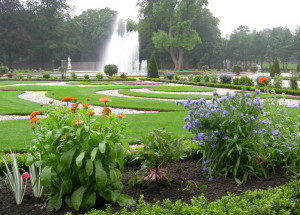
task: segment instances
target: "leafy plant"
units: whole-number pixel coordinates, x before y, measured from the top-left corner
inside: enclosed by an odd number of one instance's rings
[[[207,185],[202,185],[200,186],[199,182],[196,182],[192,180],[187,180],[186,183],[187,183],[187,187],[184,189],[188,190],[191,195],[196,195],[194,194],[200,195],[206,191],[207,187]]]
[[[273,79],[274,79],[273,86],[275,88],[282,88],[283,78],[284,80],[283,76],[277,75],[275,75]]]
[[[226,74],[222,74],[218,77],[220,78],[220,82],[226,84],[231,84],[233,77],[234,76]]]
[[[210,82],[213,83],[218,83],[218,74],[216,73],[211,73],[210,76]]]
[[[31,79],[31,75],[27,75],[27,79]]]
[[[208,65],[204,65],[203,67],[202,65],[202,70],[205,71],[209,69],[209,66]]]
[[[261,75],[263,76],[259,76],[256,78],[256,82],[258,86],[262,86],[263,87],[268,85],[271,79],[272,78],[267,76]]]
[[[77,103],[73,103],[70,108],[67,106],[58,106],[52,105],[44,111],[48,117],[35,125],[33,145],[29,151],[31,155],[27,161],[29,165],[40,162],[42,167],[41,178],[41,184],[50,188],[51,192],[51,196],[47,206],[48,211],[59,210],[64,201],[76,210],[86,210],[94,206],[98,195],[109,202],[117,202],[121,205],[133,204],[134,202],[132,198],[121,193],[123,189],[123,185],[121,181],[124,164],[124,149],[129,149],[129,145],[122,140],[125,124],[122,119],[124,115],[118,115],[107,113],[101,116],[95,116],[92,109],[85,108],[79,109]],[[71,102],[77,100],[70,97],[66,97],[61,100],[64,102]],[[37,123],[39,119],[36,119],[35,114],[32,114],[31,123]],[[41,162],[37,155],[41,156]],[[87,103],[84,107],[88,107]]]
[[[210,77],[207,73],[204,77],[204,82],[209,82],[210,81]]]
[[[238,84],[240,85],[247,86],[254,86],[254,84],[253,80],[246,76],[242,76],[244,77],[239,78]]]
[[[222,174],[226,177],[228,174],[232,174],[236,182],[240,184],[245,181],[249,175],[266,174],[259,161],[257,162],[258,157],[261,156],[261,149],[262,133],[265,133],[267,130],[258,118],[264,110],[259,97],[257,97],[260,91],[256,89],[256,92],[252,94],[246,92],[229,94],[220,98],[215,91],[214,96],[209,105],[204,98],[197,100],[189,99],[183,103],[185,108],[189,109],[189,116],[184,119],[188,123],[183,127],[194,134],[193,140],[198,142],[203,156],[202,161],[205,168],[209,174]]]
[[[109,65],[105,65],[104,70],[104,72],[106,75],[113,76],[113,75],[118,73],[118,69],[117,65],[113,64],[107,64]]]
[[[253,66],[249,68],[251,69],[250,70],[253,72],[257,72],[258,68],[257,66]]]
[[[73,79],[77,79],[77,76],[75,72],[71,72],[70,75],[71,73],[71,78]]]
[[[43,76],[43,78],[48,79],[50,78],[50,74],[48,73],[44,73]]]
[[[57,69],[62,73],[66,72],[66,68],[63,66],[61,66]]]
[[[178,74],[175,74],[174,79],[176,80],[180,80],[181,78],[182,77]]]
[[[200,82],[201,80],[202,78],[203,80],[203,76],[199,75],[196,75],[194,79],[195,82]]]
[[[19,73],[21,74],[17,74],[16,78],[20,80],[24,79],[24,78],[23,74]]]
[[[85,74],[84,76],[84,80],[85,78],[86,80],[90,78],[88,74]]]
[[[188,77],[188,81],[190,81],[190,82],[194,80],[194,79],[193,75],[189,75]]]
[[[173,80],[175,75],[175,73],[168,71],[164,73],[164,78],[169,80]]]
[[[294,90],[297,90],[298,88],[298,81],[297,83],[298,80],[297,73],[294,72],[294,74],[293,72],[290,78],[290,88]]]
[[[5,74],[9,72],[9,68],[6,66],[1,66],[0,64],[0,74]]]
[[[148,66],[147,75],[148,78],[159,78],[158,72],[158,68],[155,57],[152,53],[152,55],[149,62]]]
[[[103,74],[99,73],[96,73],[96,78],[100,80],[104,78]]]
[[[21,177],[21,175],[20,172],[15,155],[14,153],[11,153],[12,161],[12,167],[11,171],[6,162],[6,156],[3,156],[2,159],[3,159],[6,170],[4,173],[8,182],[8,184],[15,198],[17,204],[21,204],[23,200],[24,195],[26,190],[27,180],[30,177],[28,173],[23,173]],[[24,186],[23,180],[26,180]]]
[[[42,164],[38,162],[35,163],[37,164],[33,164],[29,166],[29,171],[31,182],[32,187],[34,196],[37,198],[40,198],[42,196],[43,190],[44,187],[41,184],[41,178],[40,178],[42,167],[38,165]]]
[[[232,70],[233,73],[239,73],[243,71],[243,68],[239,65],[234,65],[231,70]]]
[[[235,85],[239,85],[239,78],[234,78],[233,81],[234,86]]]

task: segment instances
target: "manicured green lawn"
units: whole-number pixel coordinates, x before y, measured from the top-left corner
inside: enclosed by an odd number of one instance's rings
[[[0,81],[0,85],[7,85],[18,84],[22,84],[27,83],[25,84],[29,83],[27,84],[34,83],[41,83],[41,81],[22,81],[24,82],[20,81]],[[43,81],[43,83],[52,83],[49,81]]]
[[[152,83],[131,81],[126,81],[124,82],[120,81],[116,82],[112,81],[100,81],[96,82],[70,82],[66,84],[71,85],[160,85],[164,83],[154,83],[154,82]]]

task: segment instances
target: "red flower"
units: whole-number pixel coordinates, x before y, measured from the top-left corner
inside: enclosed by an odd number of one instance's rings
[[[34,118],[35,116],[40,114],[41,113],[37,111],[33,111],[30,115],[30,119]]]
[[[28,172],[26,172],[21,175],[21,176],[23,180],[30,178],[30,176]]]
[[[261,156],[259,156],[257,161],[259,164],[262,163],[263,159]]]
[[[104,109],[103,107],[102,113],[106,119],[107,117],[108,119],[109,115],[113,112],[109,109],[111,108],[106,107]]]
[[[73,98],[71,97],[65,97],[60,101],[63,102],[72,102],[73,100]]]

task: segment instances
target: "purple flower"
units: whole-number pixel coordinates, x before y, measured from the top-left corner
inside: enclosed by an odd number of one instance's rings
[[[194,136],[193,139],[195,142],[197,140],[197,136]]]
[[[238,94],[234,93],[232,94],[230,94],[231,99],[232,98],[236,98],[234,97]]]
[[[189,120],[190,118],[189,117],[185,117],[184,120],[185,121]]]
[[[214,133],[218,133],[218,130],[215,130]]]
[[[190,116],[193,112],[192,110],[189,110],[188,114],[189,113]]]
[[[192,100],[193,99],[189,98],[188,97],[187,102],[191,102]]]
[[[214,149],[216,148],[216,145],[215,146],[214,144],[210,146]]]
[[[228,113],[226,110],[223,110],[223,113],[224,115]]]
[[[249,97],[251,96],[251,93],[249,93],[245,94]]]
[[[204,98],[202,98],[198,101],[201,103],[206,101],[206,99]]]
[[[233,105],[232,108],[233,111],[236,110],[236,109]]]
[[[185,126],[182,128],[187,129],[187,125],[183,125]]]
[[[262,132],[266,133],[264,132],[267,132],[267,129],[263,128],[262,131]]]
[[[265,143],[262,144],[266,147],[267,147],[269,146]]]
[[[200,117],[203,117],[204,115],[205,114],[200,114]]]
[[[228,138],[228,136],[225,136],[224,139],[227,140]]]
[[[244,114],[242,113],[240,113],[240,116],[244,116]]]
[[[208,138],[208,136],[205,136],[204,139],[207,140]]]
[[[246,102],[246,105],[249,106],[252,104],[250,102]]]
[[[216,91],[213,91],[213,95],[218,95]]]
[[[203,171],[205,171],[209,169],[207,167],[203,167]]]
[[[188,129],[192,129],[192,124],[190,123],[188,123],[187,126]]]
[[[263,109],[263,108],[262,104],[260,107],[259,105],[259,109]]]
[[[200,107],[196,105],[195,106],[194,104],[194,109],[196,109]]]
[[[204,164],[208,164],[210,161],[210,159],[209,159],[205,161],[204,160]]]
[[[201,145],[202,147],[203,143],[203,140],[201,140],[200,142],[199,140],[199,145]]]
[[[210,176],[209,181],[212,181],[213,179],[213,177],[211,177]]]
[[[254,101],[255,106],[256,105],[260,103],[258,101]]]
[[[181,102],[179,101],[175,101],[175,105],[181,104]]]
[[[202,138],[204,137],[204,133],[199,133],[199,138],[203,139]]]
[[[210,116],[210,113],[209,113],[204,116],[207,118]]]
[[[274,136],[278,134],[279,132],[279,130],[274,130],[276,131],[271,131],[272,135]]]
[[[259,95],[260,91],[261,93],[260,89],[256,89],[256,91]]]
[[[256,134],[258,132],[255,130],[253,130],[253,133]]]

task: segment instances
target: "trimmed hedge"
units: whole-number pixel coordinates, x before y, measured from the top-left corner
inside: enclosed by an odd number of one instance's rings
[[[91,82],[111,81],[136,81],[136,78],[118,78],[100,79],[95,79],[97,78],[92,79],[88,79],[88,80],[80,78],[76,79],[50,79],[38,78],[26,79],[22,79],[22,80],[14,78],[15,79],[10,78],[6,78],[4,79],[0,79],[0,81],[48,81],[46,82],[52,81],[57,82],[61,81],[64,82],[77,81]]]
[[[152,79],[148,78],[140,78],[140,80],[149,81],[163,82],[172,83],[185,84],[190,85],[201,86],[216,87],[232,89],[241,89],[242,85],[225,84],[217,83],[196,82],[181,81],[175,80],[169,80],[157,78]],[[274,88],[270,88],[270,90],[275,90],[276,93],[279,94],[285,93],[286,94],[299,96],[300,94],[300,90],[282,89]],[[246,90],[252,91],[256,90],[252,87],[254,86],[246,86]],[[256,89],[259,89],[263,91],[265,88],[263,87],[255,86]]]
[[[92,210],[84,215],[110,215],[115,214],[116,215],[159,214],[174,214],[195,215],[193,214],[209,215],[213,214],[220,215],[234,214],[235,215],[264,215],[271,214],[294,215],[300,215],[300,180],[297,181],[290,182],[285,185],[274,188],[270,188],[267,190],[261,190],[247,191],[239,196],[235,196],[234,194],[229,194],[213,202],[209,202],[203,195],[197,198],[195,197],[191,200],[191,204],[185,203],[179,200],[174,203],[172,203],[169,199],[165,200],[161,203],[159,201],[152,205],[144,201],[143,196],[141,196],[139,201],[134,210],[124,208],[118,212],[114,213],[110,205],[107,205],[106,211],[98,211]],[[71,213],[67,213],[66,215],[71,215]]]

